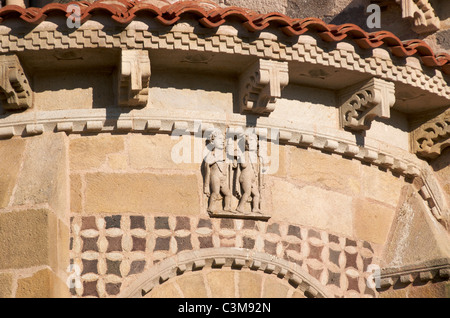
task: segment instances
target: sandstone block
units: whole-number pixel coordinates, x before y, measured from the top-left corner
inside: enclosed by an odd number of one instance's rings
[[[24,161],[17,183],[17,189],[14,194],[14,204],[19,205],[38,204],[47,203],[55,210],[58,215],[64,215],[68,210],[66,194],[65,190],[67,183],[66,148],[65,141],[67,137],[64,133],[48,133],[28,139],[23,159]]]
[[[0,275],[0,298],[8,298],[12,297],[12,287],[13,279],[12,274],[8,273],[3,273],[1,274]]]
[[[206,275],[209,287],[211,291],[212,297],[219,298],[227,298],[234,297],[235,293],[234,278],[234,272],[230,271],[225,271],[212,271]]]
[[[46,265],[55,266],[56,261],[55,257],[56,249],[56,231],[57,227],[55,215],[47,210],[29,210],[0,214],[0,269],[26,268],[31,266]]]
[[[281,280],[275,277],[268,276],[265,280],[264,285],[263,294],[262,298],[286,298],[289,289],[288,285],[284,284],[283,284]]]
[[[380,171],[377,167],[371,166],[367,166],[361,165],[362,177],[362,191],[365,197],[371,198],[391,205],[396,207],[399,201],[401,192],[402,191],[403,181],[399,178],[393,175],[392,175],[390,171]]]
[[[325,154],[315,150],[305,150],[297,148],[291,148],[290,157],[289,173],[291,177],[308,184],[316,185],[331,190],[335,190],[350,194],[359,194],[360,190],[360,163],[353,160],[344,159],[341,157],[338,158],[328,154]]]
[[[181,276],[177,281],[177,283],[181,290],[185,298],[207,298],[207,292],[205,286],[205,282],[202,274],[195,273],[185,275]]]
[[[196,140],[191,136],[186,137],[163,135],[159,134],[154,136],[142,135],[130,135],[129,144],[129,150],[130,164],[133,169],[147,169],[151,168],[160,169],[187,169],[199,171],[202,160],[202,151],[205,146],[204,140]],[[199,151],[200,160],[195,160],[194,151]],[[187,152],[182,151],[186,148]],[[197,148],[194,146],[197,142]]]
[[[25,148],[25,140],[13,138],[8,140],[2,140],[0,143],[0,156],[2,159],[0,162],[0,207],[5,207],[9,204],[11,195],[13,191],[14,187],[16,183],[21,163],[22,156]]]
[[[368,241],[379,244],[383,244],[386,242],[395,214],[395,209],[384,206],[386,205],[379,204],[365,200],[358,199],[355,203],[354,208],[354,230],[355,236],[359,239]]]
[[[16,298],[44,298],[57,297],[55,298],[67,297],[69,296],[68,289],[62,280],[57,277],[50,269],[44,269],[37,272],[30,277],[24,278],[18,280],[18,285],[16,293]]]
[[[258,275],[257,273],[241,271],[238,275],[239,275],[239,294],[240,298],[257,298],[261,297],[262,276]]]
[[[196,175],[177,175],[144,173],[132,174],[121,174],[93,173],[86,175],[86,204],[85,211],[88,213],[153,213],[183,215],[197,215],[200,211],[199,187]]]
[[[81,213],[82,211],[82,193],[81,188],[82,190],[81,176],[77,174],[71,174],[70,177],[70,208],[72,213]]]
[[[352,209],[352,199],[350,196],[316,187],[312,186],[306,186],[301,188],[287,181],[273,180],[272,193],[273,219],[278,219],[289,222],[292,224],[297,224],[315,227],[349,236],[353,234],[352,226],[353,222]]]
[[[70,166],[71,170],[86,170],[101,167],[106,161],[108,155],[120,152],[124,149],[124,136],[113,136],[106,134],[102,134],[97,136],[84,136],[70,140],[70,145],[69,149],[70,157]]]
[[[169,281],[157,287],[153,290],[151,292],[148,296],[151,298],[180,298],[181,296],[180,294],[173,283]]]

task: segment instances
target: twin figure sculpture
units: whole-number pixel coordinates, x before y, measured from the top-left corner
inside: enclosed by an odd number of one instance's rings
[[[227,140],[222,132],[217,130],[212,132],[208,140],[210,144],[210,152],[206,155],[204,160],[205,166],[205,181],[204,192],[209,196],[208,212],[212,213],[217,212],[217,202],[222,201],[221,211],[245,214],[261,214],[261,192],[264,187],[263,173],[264,161],[263,157],[259,153],[258,136],[254,133],[243,135],[241,140],[245,143],[242,151],[236,151],[234,138]],[[239,201],[235,211],[232,207],[232,201],[234,195]],[[247,203],[251,201],[251,211],[248,212]]]

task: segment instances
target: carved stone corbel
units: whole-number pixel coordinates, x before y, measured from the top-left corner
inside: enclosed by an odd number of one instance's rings
[[[148,99],[150,78],[151,74],[150,61],[148,52],[144,50],[122,50],[119,78],[119,105],[125,107],[142,107],[146,106]]]
[[[437,158],[445,148],[450,146],[450,108],[445,111],[431,119],[430,119],[412,131],[411,137],[412,151],[417,154],[425,158],[432,159]]]
[[[9,110],[17,110],[30,108],[32,104],[32,92],[28,80],[17,56],[15,55],[4,55],[0,57],[0,100],[4,109]]]
[[[402,9],[402,18],[406,19],[411,20],[412,24],[412,30],[418,34],[432,32],[436,31],[440,29],[440,19],[436,15],[432,6],[429,2],[429,0],[396,0],[396,3],[400,5]]]
[[[274,104],[277,98],[280,98],[282,89],[288,85],[289,80],[288,63],[270,60],[259,59],[259,60],[247,69],[240,77],[240,110],[242,114],[254,114],[263,116],[267,116],[276,109]]]
[[[390,108],[395,104],[395,87],[393,83],[377,78],[373,78],[369,80],[344,89],[338,92],[338,99],[340,107],[340,118],[342,127],[357,131],[369,129],[372,121],[377,117],[386,118],[390,118]]]

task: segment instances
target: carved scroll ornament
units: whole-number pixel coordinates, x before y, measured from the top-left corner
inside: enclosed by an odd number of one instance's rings
[[[267,116],[274,111],[276,99],[281,97],[281,92],[284,87],[288,85],[289,80],[288,63],[276,61],[260,59],[245,71],[240,78],[240,109],[241,113],[246,114],[250,113],[263,116]]]
[[[450,109],[448,109],[439,115],[423,124],[412,132],[412,136],[413,140],[412,141],[413,152],[425,158],[433,159],[441,155],[441,153],[445,148],[450,146]]]
[[[386,118],[390,118],[390,108],[395,104],[395,88],[394,84],[378,78],[373,78],[368,81],[363,82],[342,90],[338,94],[340,110],[341,127],[359,131],[369,129],[372,121],[377,117]]]

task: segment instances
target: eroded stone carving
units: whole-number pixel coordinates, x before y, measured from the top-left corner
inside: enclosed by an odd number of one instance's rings
[[[150,62],[148,52],[144,50],[122,50],[120,71],[119,78],[120,76],[119,93],[119,105],[126,107],[142,107],[146,106],[148,99],[149,85],[151,73]]]
[[[15,55],[4,55],[0,57],[0,100],[4,109],[11,110],[27,109],[31,107],[32,103],[31,92],[32,92],[28,80],[17,56]]]
[[[281,92],[285,86],[287,86],[289,81],[288,64],[287,62],[283,62],[259,59],[259,60],[246,70],[240,77],[240,110],[242,114],[249,113],[263,116],[267,116],[274,111],[276,99],[281,97]]]
[[[225,139],[223,134],[218,130],[216,130],[211,133],[210,139],[213,149],[205,158],[205,165],[206,169],[205,180],[205,186],[204,191],[209,197],[208,212],[213,213],[215,210],[215,203],[218,201],[222,201],[222,194],[224,203],[223,211],[232,212],[231,205],[231,185],[230,178],[231,174],[230,169],[230,164],[226,162],[225,145]]]
[[[214,130],[209,137],[209,152],[204,158],[205,176],[204,193],[209,197],[208,208],[209,214],[213,217],[243,218],[247,218],[267,220],[271,217],[263,214],[261,202],[262,200],[262,189],[264,189],[264,182],[265,160],[259,150],[258,136],[254,133],[227,136],[219,130]]]
[[[445,148],[450,146],[450,108],[448,110],[426,122],[413,131],[412,136],[412,147],[413,152],[423,157],[431,159],[438,157]]]
[[[373,78],[368,81],[360,83],[342,90],[338,94],[340,109],[340,118],[342,127],[357,131],[370,129],[371,122],[377,117],[386,118],[390,118],[390,108],[395,104],[395,87],[393,83],[377,78]]]
[[[436,15],[432,6],[428,0],[396,0],[396,3],[400,5],[402,9],[402,18],[406,19],[411,20],[412,24],[412,30],[418,34],[432,32],[436,31],[440,29],[440,19]]]

